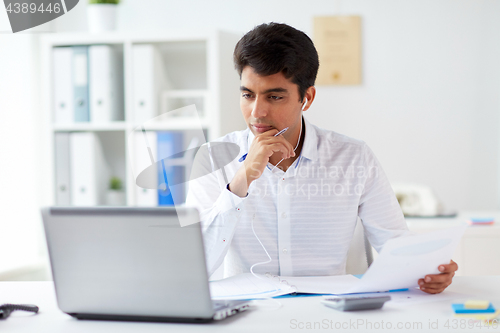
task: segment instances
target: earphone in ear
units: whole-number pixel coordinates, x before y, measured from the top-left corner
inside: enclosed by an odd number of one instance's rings
[[[302,107],[302,111],[304,111],[305,105],[306,107],[308,100],[307,102],[307,98],[305,98],[305,101]]]

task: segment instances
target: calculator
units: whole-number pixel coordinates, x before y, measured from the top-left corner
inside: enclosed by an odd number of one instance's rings
[[[332,297],[328,297],[321,301],[325,305],[340,311],[351,311],[364,310],[379,309],[383,306],[385,302],[390,300],[392,298],[386,295],[382,296],[360,296],[348,295],[350,296]]]

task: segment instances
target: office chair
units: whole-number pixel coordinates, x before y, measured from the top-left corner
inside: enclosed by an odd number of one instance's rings
[[[362,274],[366,272],[366,271],[373,261],[373,257],[372,248],[364,232],[364,229],[360,219],[358,218],[357,222],[348,252],[347,256],[346,269],[346,274]]]

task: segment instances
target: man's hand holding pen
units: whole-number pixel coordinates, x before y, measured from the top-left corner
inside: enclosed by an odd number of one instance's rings
[[[287,159],[295,156],[294,147],[281,135],[289,128],[286,128],[280,131],[273,129],[267,131],[255,137],[250,147],[247,155],[242,166],[238,171],[229,185],[229,190],[240,197],[246,196],[250,184],[261,176],[271,157],[276,153],[281,153],[282,158]]]

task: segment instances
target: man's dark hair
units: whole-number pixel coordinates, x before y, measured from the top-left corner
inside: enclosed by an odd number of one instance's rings
[[[319,65],[318,54],[311,39],[305,33],[285,24],[273,23],[264,24],[257,26],[242,37],[237,44],[234,51],[234,59],[235,67],[241,79],[242,70],[249,65],[257,74],[265,76],[272,75],[280,72],[298,86],[301,102],[303,99],[307,88],[314,85]]]

